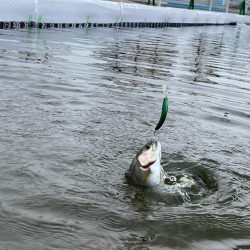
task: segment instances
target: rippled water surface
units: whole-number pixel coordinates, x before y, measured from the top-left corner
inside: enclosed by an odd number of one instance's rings
[[[250,197],[249,192],[250,168],[250,27],[214,27],[122,30],[110,29],[68,30],[37,30],[0,31],[0,226],[0,250],[62,249],[231,249],[250,248]],[[162,163],[166,171],[171,173],[196,167],[201,167],[212,173],[219,187],[206,195],[191,201],[180,201],[170,194],[164,192],[159,195],[128,184],[123,176],[136,152],[152,134],[160,115],[163,83],[168,86],[170,103],[168,119],[162,128],[158,137],[162,145]]]

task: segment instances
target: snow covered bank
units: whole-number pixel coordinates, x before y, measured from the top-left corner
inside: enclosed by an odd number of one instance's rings
[[[241,16],[237,14],[204,11],[172,8],[155,7],[139,4],[134,4],[95,0],[9,0],[1,0],[0,11],[0,28],[5,28],[26,27],[28,26],[44,28],[49,27],[83,27],[90,26],[94,27],[101,26],[110,27],[114,26],[129,27],[152,27],[202,25],[217,25],[243,23],[250,24],[250,16]]]

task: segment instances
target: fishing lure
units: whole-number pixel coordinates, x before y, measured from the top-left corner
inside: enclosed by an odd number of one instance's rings
[[[167,116],[168,110],[168,98],[166,94],[166,89],[165,85],[163,90],[164,94],[164,97],[162,105],[162,109],[160,118],[158,123],[156,127],[155,126],[155,131],[159,130],[165,121]]]

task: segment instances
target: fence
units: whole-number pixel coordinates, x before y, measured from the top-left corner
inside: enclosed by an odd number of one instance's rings
[[[240,2],[243,0],[194,0],[194,9],[208,10],[213,11],[226,12],[235,13],[239,13],[240,7]],[[171,7],[184,8],[188,8],[190,0],[155,0],[156,5],[158,6]],[[149,0],[115,0],[113,1],[120,2],[130,2],[134,3],[147,4]],[[246,13],[247,13],[250,0],[246,0]],[[150,0],[151,5],[153,1],[154,0]],[[105,1],[107,0],[102,0]]]
[[[199,1],[194,1],[194,8],[197,9],[208,10],[213,11],[217,11],[226,12],[227,1],[223,0],[197,0]],[[167,2],[167,1],[162,2],[162,6],[181,7],[187,8],[189,5],[189,1],[187,0],[171,0]]]

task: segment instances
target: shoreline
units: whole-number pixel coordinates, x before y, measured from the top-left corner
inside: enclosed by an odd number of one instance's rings
[[[216,25],[234,25],[238,23],[250,24],[250,16],[244,16],[236,14],[220,12],[214,12],[202,10],[193,10],[169,7],[160,7],[131,3],[124,3],[111,1],[89,0],[76,0],[72,1],[68,0],[55,0],[46,5],[43,1],[38,1],[38,5],[23,5],[19,2],[13,7],[0,8],[0,29],[27,28],[73,28],[96,27],[122,27],[137,28],[144,27],[155,28],[172,27],[193,26]]]

